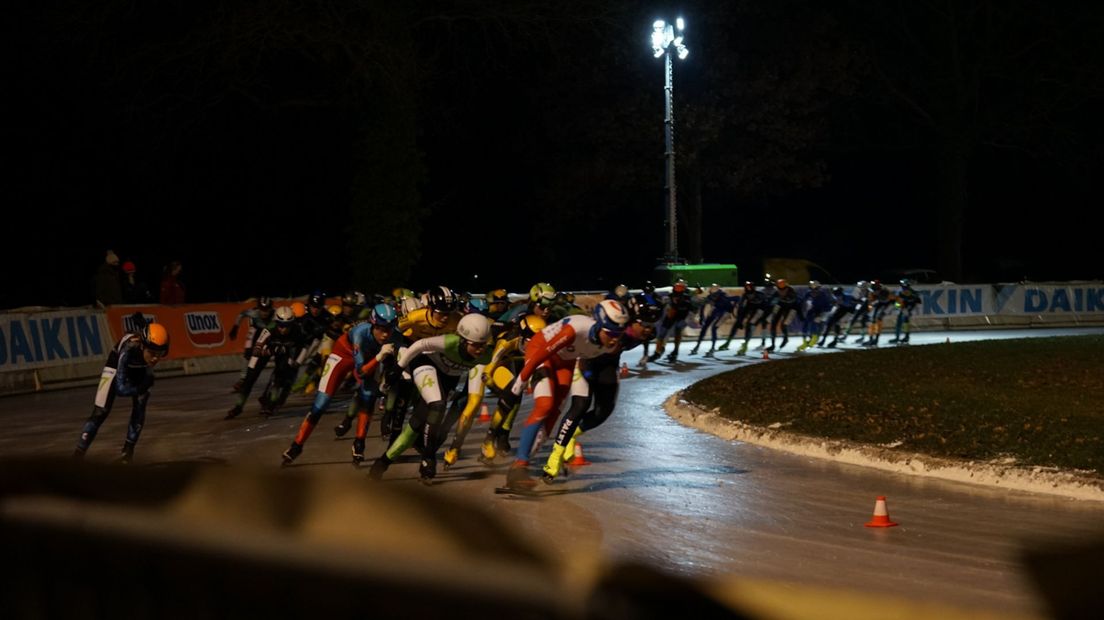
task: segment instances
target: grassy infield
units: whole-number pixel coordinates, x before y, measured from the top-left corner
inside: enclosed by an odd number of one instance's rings
[[[1104,477],[1104,336],[1073,337],[991,341],[907,347],[812,356],[744,368],[707,379],[687,389],[686,399],[706,409],[718,408],[723,416],[763,427],[779,422],[785,430],[812,436],[853,440],[877,444],[899,444],[898,450],[974,460],[1014,459],[1016,464],[1092,470],[1096,476]]]

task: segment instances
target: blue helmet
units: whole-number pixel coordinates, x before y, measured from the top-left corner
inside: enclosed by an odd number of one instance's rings
[[[606,299],[594,306],[593,315],[599,327],[604,330],[617,333],[623,332],[628,324],[630,317],[626,308],[619,301]]]
[[[487,314],[489,307],[487,301],[483,298],[472,297],[467,300],[465,311],[466,314],[471,314],[475,313],[482,314]]]
[[[379,303],[374,306],[369,317],[369,321],[375,326],[395,328],[398,320],[398,316],[393,306],[385,303]]]

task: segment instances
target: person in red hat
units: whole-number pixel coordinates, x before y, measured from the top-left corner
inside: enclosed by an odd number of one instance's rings
[[[148,288],[137,276],[137,271],[135,263],[129,260],[122,263],[123,281],[123,302],[127,304],[146,304],[154,302],[152,296]]]

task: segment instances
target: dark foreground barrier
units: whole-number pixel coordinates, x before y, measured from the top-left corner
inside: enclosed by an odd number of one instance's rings
[[[308,475],[243,472],[220,466],[182,465],[146,468],[17,460],[0,464],[0,545],[11,576],[3,582],[0,606],[4,618],[255,618],[378,617],[382,618],[467,617],[556,618],[670,618],[669,609],[679,609],[681,618],[743,617],[705,594],[694,583],[641,566],[598,567],[590,572],[559,564],[536,546],[517,538],[492,515],[415,488],[400,488]]]

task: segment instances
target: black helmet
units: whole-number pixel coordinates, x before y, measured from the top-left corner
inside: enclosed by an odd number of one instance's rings
[[[655,288],[654,284],[650,281],[646,281],[642,288],[642,292],[646,295],[651,295],[655,293]]]
[[[642,293],[630,298],[629,307],[634,319],[647,323],[653,323],[659,320],[662,314],[662,308],[657,304],[649,302],[645,295]]]
[[[831,290],[833,294],[838,295],[843,295],[844,291],[843,287],[838,286],[834,286]]]
[[[262,296],[257,299],[256,307],[261,310],[273,310],[273,303],[271,298],[267,296]]]
[[[451,313],[456,307],[456,299],[452,291],[448,287],[442,286],[437,286],[429,291],[428,296],[428,307],[433,311],[444,313]]]
[[[358,306],[358,292],[351,290],[345,293],[342,297],[341,304],[345,306]]]
[[[320,293],[313,293],[308,299],[307,305],[308,307],[324,309],[326,305],[326,301],[324,296]]]

